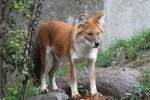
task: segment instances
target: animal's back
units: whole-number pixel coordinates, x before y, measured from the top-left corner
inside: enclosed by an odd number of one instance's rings
[[[72,36],[73,26],[69,24],[59,21],[50,21],[52,22],[44,23],[40,26],[36,37],[37,37],[37,41],[39,42],[39,46],[40,45],[43,47],[49,46],[55,48],[55,53],[59,56],[64,56],[68,54],[71,46]]]

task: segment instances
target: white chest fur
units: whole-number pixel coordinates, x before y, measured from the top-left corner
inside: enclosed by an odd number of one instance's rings
[[[72,53],[72,57],[70,57],[74,60],[86,60],[87,59],[96,60],[97,56],[98,48],[94,48],[92,47],[88,44],[85,42],[81,41],[74,44],[74,49]]]

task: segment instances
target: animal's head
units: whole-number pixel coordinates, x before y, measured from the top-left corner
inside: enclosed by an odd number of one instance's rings
[[[103,12],[99,12],[101,13],[97,13],[97,15],[93,17],[89,18],[85,13],[80,14],[77,18],[76,20],[76,24],[78,32],[77,35],[78,39],[82,40],[80,41],[83,42],[84,42],[90,46],[96,48],[98,47],[100,43],[100,39],[102,34],[104,30],[102,26],[103,23],[101,19],[104,14]]]

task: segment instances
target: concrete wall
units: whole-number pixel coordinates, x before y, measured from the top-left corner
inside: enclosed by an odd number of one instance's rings
[[[120,39],[124,39],[129,38],[136,35],[136,33],[144,29],[149,28],[150,28],[150,8],[149,10],[150,4],[150,0],[104,0],[104,4],[105,16],[105,34],[103,43],[104,47],[107,47],[110,43],[111,45],[112,41]]]
[[[68,22],[73,23],[76,17],[77,16],[82,12],[88,11],[89,15],[95,15],[98,10],[102,10],[103,8],[103,1],[101,0],[45,0],[44,5],[44,7],[42,16],[42,20],[62,20]]]

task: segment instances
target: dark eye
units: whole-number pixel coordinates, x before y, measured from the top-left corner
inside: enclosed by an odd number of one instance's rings
[[[88,33],[88,35],[92,36],[94,34],[92,33]]]

